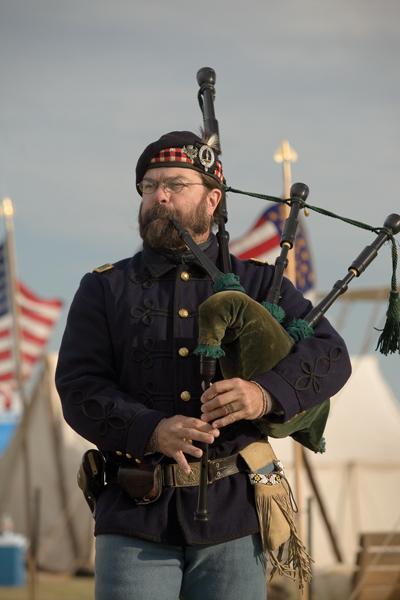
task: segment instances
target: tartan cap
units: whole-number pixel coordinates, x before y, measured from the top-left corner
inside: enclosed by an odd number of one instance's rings
[[[187,131],[176,131],[162,135],[157,141],[153,142],[147,146],[139,158],[136,167],[136,186],[139,192],[138,185],[142,180],[147,170],[159,167],[180,167],[193,169],[203,174],[211,176],[220,185],[224,183],[224,179],[221,162],[217,158],[217,153],[216,149],[209,145],[194,133]]]

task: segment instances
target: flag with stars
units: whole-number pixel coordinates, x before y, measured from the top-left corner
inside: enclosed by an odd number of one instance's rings
[[[11,293],[7,265],[5,244],[1,242],[0,247],[0,453],[5,449],[20,417],[22,408],[17,387],[13,327],[13,318],[10,301]],[[25,284],[17,280],[15,284],[19,335],[22,379],[26,381],[32,373],[34,367],[43,355],[46,346],[52,331],[61,311],[62,303],[58,298],[49,300],[41,298],[31,291]]]
[[[280,242],[285,221],[282,217],[282,209],[280,204],[276,203],[264,211],[246,234],[230,243],[230,252],[242,260],[255,259],[266,262],[270,264],[274,264],[275,260],[280,253]],[[296,273],[296,287],[304,294],[309,292],[315,287],[315,277],[310,252],[305,233],[304,225],[300,218],[295,243]]]

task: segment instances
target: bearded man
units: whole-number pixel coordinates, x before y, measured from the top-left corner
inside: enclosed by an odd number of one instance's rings
[[[148,146],[138,160],[136,171],[137,189],[142,198],[138,220],[144,249],[134,256],[85,275],[72,303],[60,351],[56,380],[66,420],[77,432],[97,446],[105,460],[106,484],[96,495],[95,515],[96,555],[96,600],[177,600],[223,600],[265,600],[265,561],[260,539],[258,518],[249,478],[237,453],[262,438],[258,420],[272,418],[285,422],[303,410],[319,405],[342,387],[350,373],[350,363],[344,343],[325,318],[318,324],[314,337],[303,340],[275,368],[248,381],[238,378],[223,380],[219,371],[212,386],[202,393],[198,357],[194,356],[198,334],[198,306],[212,294],[212,280],[182,242],[170,218],[186,228],[205,254],[218,266],[220,249],[212,230],[213,217],[224,192],[222,165],[208,145],[192,132],[170,132]],[[232,267],[248,295],[258,301],[264,300],[273,277],[273,266],[232,258]],[[208,501],[211,517],[208,522],[194,521],[199,483],[197,464],[203,454],[198,443],[209,444],[209,470]],[[291,318],[302,318],[311,306],[287,280],[283,283],[281,304]],[[153,480],[148,490],[138,479],[150,474]],[[315,372],[318,359],[329,365],[322,374]],[[296,384],[308,374],[311,383],[307,386]]]

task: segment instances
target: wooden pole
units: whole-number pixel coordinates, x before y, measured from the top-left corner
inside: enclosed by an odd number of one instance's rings
[[[5,221],[6,237],[5,243],[6,249],[6,256],[8,283],[8,295],[11,315],[12,319],[13,353],[16,388],[22,402],[24,413],[27,407],[27,399],[24,391],[23,382],[21,353],[20,338],[20,330],[19,307],[17,301],[16,267],[13,222],[14,209],[10,198],[4,198],[2,204],[2,212]],[[31,507],[31,482],[29,464],[29,455],[26,436],[22,441],[22,450],[24,461],[24,477],[26,504],[26,529],[29,535],[32,526]]]
[[[300,538],[304,541],[304,525],[303,502],[301,480],[301,476],[303,469],[302,451],[301,445],[293,440],[294,467],[295,481],[295,492],[298,511],[296,518],[296,524]],[[298,156],[287,140],[283,140],[274,155],[275,162],[282,164],[283,186],[282,198],[286,199],[290,198],[290,190],[292,182],[291,163],[297,161]],[[287,278],[296,286],[296,268],[295,243],[288,253],[288,263],[286,271]],[[286,205],[281,205],[282,216],[285,221],[289,217],[290,207]],[[299,592],[302,599],[308,600],[308,586],[306,583],[303,592]]]
[[[274,161],[282,164],[283,184],[283,192],[282,196],[285,200],[290,197],[290,189],[292,181],[291,168],[291,164],[297,160],[298,156],[287,140],[283,140],[280,146],[274,154]],[[298,443],[294,442],[295,490],[297,503],[299,510],[297,524],[300,536],[303,540],[302,498],[301,481],[301,474],[303,466],[301,447]],[[295,244],[288,254],[288,263],[286,275],[291,282],[296,286],[296,271]],[[282,205],[281,208],[283,212],[282,216],[285,220],[288,218],[290,209],[287,205]]]
[[[326,507],[322,497],[319,491],[317,483],[315,479],[308,459],[304,449],[302,447],[303,460],[310,483],[324,522],[328,535],[335,558],[339,563],[343,563],[343,559],[339,544],[330,521]]]
[[[290,198],[290,188],[292,183],[291,164],[297,161],[298,156],[294,149],[292,148],[287,140],[283,140],[274,155],[275,162],[282,164],[283,188],[282,198],[286,199]],[[296,271],[295,248],[295,244],[288,254],[288,263],[286,275],[295,286],[296,284]],[[281,213],[284,221],[289,215],[290,209],[288,205],[281,205]]]
[[[37,596],[37,567],[38,559],[39,541],[40,519],[41,495],[41,491],[39,488],[35,488],[33,495],[33,511],[32,528],[31,533],[28,565],[29,571],[29,581],[28,594],[29,600],[35,600]]]
[[[9,300],[12,318],[13,345],[13,349],[15,368],[15,376],[18,392],[20,393],[23,406],[25,409],[27,405],[27,400],[23,386],[22,363],[21,358],[19,309],[17,301],[16,265],[15,252],[13,219],[14,211],[11,198],[4,198],[2,204],[2,212],[5,221],[6,235],[6,254],[9,296]]]
[[[313,515],[312,510],[313,498],[309,497],[307,500],[307,542],[308,550],[311,556],[313,552],[312,540],[313,528]],[[314,593],[313,572],[313,565],[311,565],[311,579],[308,585],[308,600],[313,600]]]

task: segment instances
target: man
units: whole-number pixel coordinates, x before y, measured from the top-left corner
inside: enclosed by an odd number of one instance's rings
[[[136,167],[137,188],[142,198],[139,219],[143,250],[131,258],[98,269],[84,277],[72,303],[60,351],[56,380],[66,420],[76,431],[99,447],[106,460],[107,484],[97,498],[95,514],[96,526],[96,600],[161,599],[265,599],[265,568],[253,493],[238,453],[262,437],[257,421],[272,417],[284,421],[336,394],[350,375],[350,364],[344,342],[325,319],[317,328],[314,337],[301,341],[275,368],[248,381],[237,378],[223,380],[219,372],[210,388],[202,393],[198,359],[193,353],[197,345],[197,307],[212,294],[211,279],[183,244],[169,218],[173,217],[189,232],[212,262],[219,264],[219,248],[210,228],[223,192],[223,169],[212,146],[190,132],[172,132],[146,147]],[[273,267],[232,258],[232,266],[247,294],[259,301],[264,300],[272,278]],[[194,521],[198,491],[198,471],[195,464],[203,455],[198,443],[209,443],[210,475],[208,502],[210,521]],[[123,482],[122,474],[145,473],[147,465],[154,465],[160,488],[141,495]],[[311,306],[285,279],[280,303],[290,317],[301,318]]]

